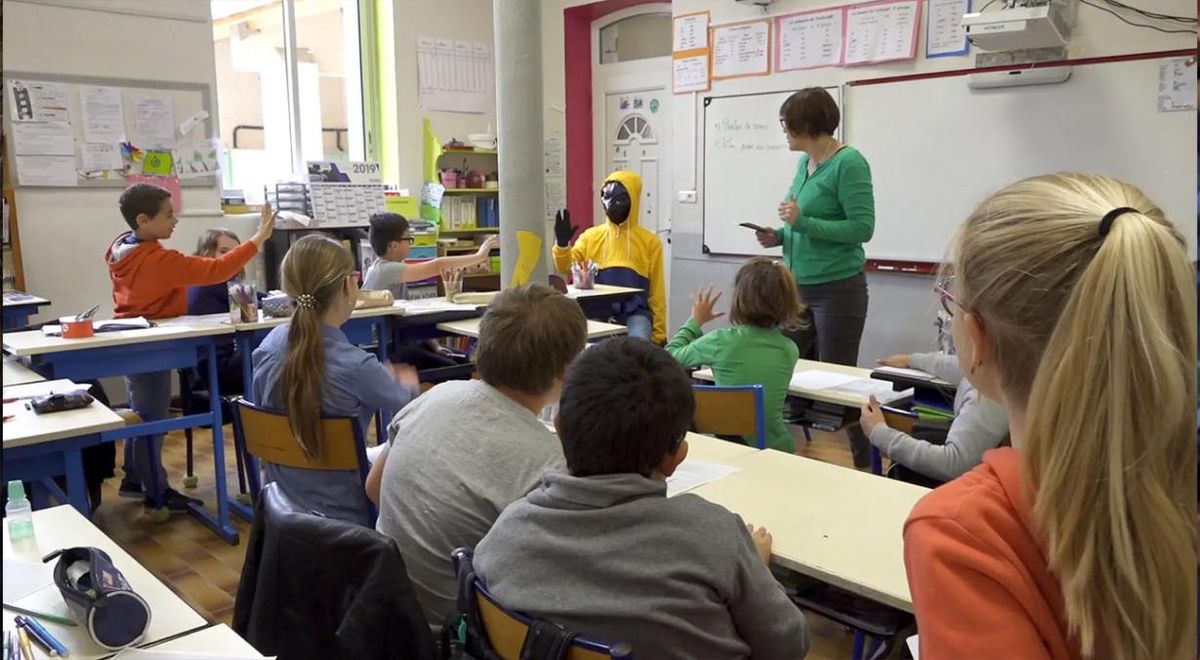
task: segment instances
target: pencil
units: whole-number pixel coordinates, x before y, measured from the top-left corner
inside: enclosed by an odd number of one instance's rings
[[[42,612],[4,603],[2,608],[22,614],[39,618],[56,624],[68,626],[77,626],[78,624],[73,620],[68,618]]]

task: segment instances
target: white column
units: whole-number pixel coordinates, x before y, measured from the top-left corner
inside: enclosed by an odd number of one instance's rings
[[[541,0],[493,0],[500,193],[501,261],[501,285],[506,286],[511,282],[519,251],[517,231],[529,231],[545,240],[543,133],[543,97],[541,35]],[[538,250],[539,262],[530,279],[534,282],[547,283],[548,273],[544,246]]]

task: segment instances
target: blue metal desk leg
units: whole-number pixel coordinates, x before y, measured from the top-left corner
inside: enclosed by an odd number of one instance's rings
[[[81,454],[81,450],[77,447],[64,452],[64,457],[67,491],[70,504],[75,508],[86,518],[90,518],[90,506]]]
[[[207,346],[208,358],[208,374],[213,445],[213,455],[217,504],[216,532],[231,544],[238,544],[238,533],[229,522],[229,505],[227,491],[225,461],[225,449],[217,368],[216,347],[215,341],[210,341]],[[205,516],[206,522],[211,522]]]
[[[243,397],[249,401],[253,401],[253,379],[251,353],[253,332],[238,332],[235,339],[237,346],[238,353],[241,357],[241,364],[243,384]],[[247,492],[246,483],[248,476],[245,471],[255,469],[243,461],[243,450],[235,432],[235,447],[239,486],[239,491],[242,495]],[[253,509],[237,500],[227,500],[232,513],[247,521],[253,521]]]
[[[390,329],[386,321],[387,317],[376,317],[374,322],[377,339],[377,356],[381,363],[386,363],[388,359],[388,352],[387,333]],[[387,440],[386,429],[391,417],[398,411],[379,409],[375,416],[377,445],[382,444]]]
[[[872,445],[870,448],[870,453],[871,473],[878,475],[883,475],[882,466],[882,459],[880,450]]]

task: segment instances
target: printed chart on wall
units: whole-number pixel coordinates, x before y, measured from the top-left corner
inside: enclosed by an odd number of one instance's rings
[[[843,32],[845,9],[836,9],[796,13],[775,17],[776,36],[775,67],[776,72],[841,65],[843,57]]]
[[[926,58],[932,58],[967,55],[969,51],[969,43],[962,20],[964,15],[971,11],[971,0],[928,0],[928,14],[926,36]]]
[[[486,113],[491,107],[491,93],[494,77],[493,61],[491,48],[487,43],[469,42],[438,38],[422,37],[417,40],[417,49],[420,105],[427,110],[481,114]]]
[[[785,197],[796,174],[800,154],[789,150],[786,138],[780,129],[778,115],[780,106],[796,90],[782,90],[754,94],[708,97],[704,99],[702,168],[703,240],[704,251],[711,254],[758,255],[779,252],[765,250],[758,245],[753,230],[740,226],[744,221],[772,229],[780,226],[777,213],[778,205]],[[844,112],[840,87],[827,85],[826,89]],[[840,129],[834,136],[841,138]]]
[[[770,62],[769,53],[771,20],[752,21],[715,26],[712,29],[712,80],[718,80],[749,76],[762,76],[770,74]]]
[[[886,0],[882,2],[851,6],[846,10],[845,65],[854,65],[910,59],[916,58],[918,35],[917,31],[920,20],[920,0]]]
[[[673,93],[682,93],[708,91],[710,87],[710,57],[711,51],[709,41],[709,11],[678,16],[673,19]]]

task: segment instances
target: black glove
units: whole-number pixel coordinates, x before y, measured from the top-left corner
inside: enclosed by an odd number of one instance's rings
[[[556,213],[554,230],[558,247],[566,248],[579,228],[571,224],[570,219],[569,211],[565,209]]]

